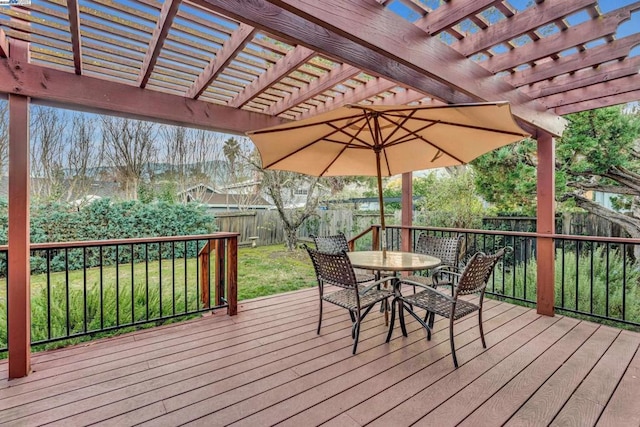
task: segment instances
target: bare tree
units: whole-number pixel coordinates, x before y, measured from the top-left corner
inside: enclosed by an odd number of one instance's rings
[[[285,234],[287,249],[292,252],[296,247],[297,243],[297,233],[298,229],[306,219],[313,215],[319,203],[319,198],[317,190],[319,178],[307,176],[292,172],[279,171],[273,170],[262,170],[263,174],[262,185],[273,201],[285,227]],[[303,188],[307,191],[305,201],[301,206],[289,206],[289,201],[293,200],[297,190]]]
[[[35,198],[51,201],[58,200],[63,192],[65,175],[63,167],[65,148],[65,130],[68,123],[68,116],[62,111],[54,108],[37,106],[32,109],[31,122],[31,167],[32,175],[38,179],[32,181],[32,192]]]
[[[115,168],[119,182],[127,198],[132,199],[137,199],[138,191],[146,168],[155,154],[154,139],[156,135],[156,127],[153,123],[134,120],[110,117],[102,117],[102,129],[105,159]]]
[[[67,171],[66,187],[67,191],[66,200],[70,200],[74,197],[78,197],[82,195],[87,195],[93,178],[89,174],[90,169],[100,166],[102,162],[102,151],[96,138],[96,129],[97,121],[95,117],[80,113],[81,114],[74,114],[71,121],[71,131],[68,140],[66,162],[65,166]]]

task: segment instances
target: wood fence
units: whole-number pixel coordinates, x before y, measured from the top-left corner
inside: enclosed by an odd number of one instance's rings
[[[217,231],[240,233],[239,245],[249,245],[253,241],[249,238],[257,237],[256,242],[259,246],[284,243],[285,236],[283,223],[277,211],[221,212],[215,213]],[[298,236],[304,239],[312,234],[321,235],[328,235],[342,232],[349,238],[356,235],[371,225],[380,223],[379,214],[373,213],[348,210],[318,210],[314,215],[305,221],[298,231]],[[586,213],[565,213],[556,217],[556,233],[561,234],[606,237],[628,237],[624,231],[617,225],[605,219]],[[535,231],[537,219],[529,217],[492,217],[483,219],[483,228],[508,231]],[[389,225],[400,224],[399,213],[385,215],[386,221]]]

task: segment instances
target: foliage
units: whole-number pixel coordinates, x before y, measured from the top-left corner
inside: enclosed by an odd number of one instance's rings
[[[192,204],[171,204],[164,202],[148,204],[135,201],[119,202],[112,202],[108,199],[100,199],[79,210],[71,209],[68,205],[54,203],[33,206],[31,220],[31,243],[62,242],[151,237],[207,234],[215,231],[214,219],[201,208]],[[101,256],[97,248],[88,248],[85,255],[81,249],[73,249],[52,254],[49,259],[50,267],[53,271],[63,271],[68,261],[70,270],[82,268],[86,255],[88,266],[115,263],[115,248],[109,247],[103,250]],[[31,268],[33,273],[46,271],[47,266],[46,253],[35,252],[31,259]],[[8,223],[6,202],[0,206],[0,244],[7,244],[6,233]],[[145,249],[136,246],[133,256],[136,260],[148,256],[152,259],[157,259],[160,248],[156,245]],[[118,250],[119,259],[131,259],[131,249],[126,245]],[[180,255],[184,249],[176,248]],[[188,250],[196,251],[195,247]]]
[[[622,319],[623,293],[622,285],[626,278],[626,291],[624,296],[625,316],[626,321],[640,323],[640,268],[628,259],[625,267],[622,256],[617,250],[611,250],[607,259],[604,245],[594,248],[592,257],[591,251],[581,247],[580,255],[576,255],[575,248],[566,247],[564,252],[557,250],[555,264],[555,304],[560,308],[586,313],[592,312],[596,315]],[[536,292],[537,268],[535,259],[531,257],[523,262],[515,262],[515,268],[497,269],[487,291],[536,302]],[[506,259],[505,263],[512,264]]]
[[[576,206],[620,224],[631,236],[640,236],[640,213],[633,211],[633,206],[640,206],[640,176],[636,171],[640,170],[640,156],[636,142],[640,136],[640,117],[637,112],[624,111],[622,107],[611,107],[578,113],[567,116],[569,123],[564,135],[556,141],[556,164],[555,179],[557,200],[565,203],[560,207],[566,209]],[[536,205],[536,168],[537,162],[535,141],[527,140],[486,154],[475,160],[472,164],[476,173],[476,184],[479,192],[487,201],[495,204],[497,209],[506,211],[519,210],[533,215]],[[596,191],[619,194],[618,206],[632,209],[632,217],[626,216],[596,204],[587,197],[590,191]]]
[[[460,228],[480,228],[484,209],[481,201],[476,195],[473,172],[469,169],[455,169],[447,176],[439,177],[432,173],[423,179],[423,183],[414,187],[421,191],[422,200],[418,203],[419,215],[415,223],[421,223],[431,226],[453,227]]]

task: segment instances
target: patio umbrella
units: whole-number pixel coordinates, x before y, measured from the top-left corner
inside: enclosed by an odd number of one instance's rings
[[[349,105],[306,119],[247,133],[258,148],[264,169],[292,171],[314,176],[376,176],[380,206],[383,252],[386,251],[385,225],[382,186],[382,178],[406,172],[464,164],[487,152],[530,136],[517,125],[506,102],[485,103],[432,106],[389,106]]]

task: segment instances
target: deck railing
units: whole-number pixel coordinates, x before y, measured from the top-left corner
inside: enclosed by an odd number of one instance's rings
[[[31,245],[31,307],[32,319],[31,343],[35,345],[146,324],[162,322],[173,318],[191,315],[215,309],[226,308],[231,316],[237,312],[237,233],[214,233],[208,235],[36,244]],[[4,292],[0,296],[0,352],[7,349],[7,247],[0,247],[0,278]]]
[[[560,313],[564,312],[591,319],[620,326],[640,327],[640,243],[640,239],[608,238],[561,235],[552,235],[556,247],[555,266],[555,309]],[[534,233],[446,228],[386,226],[387,247],[391,250],[400,250],[408,247],[402,243],[403,236],[411,236],[408,249],[414,250],[419,233],[442,236],[464,235],[462,261],[466,261],[475,251],[491,252],[503,246],[510,246],[514,250],[506,255],[494,272],[486,292],[494,298],[505,299],[532,306],[536,305],[536,282],[537,271],[536,242],[538,234]],[[375,225],[356,236],[350,243],[351,247],[357,249],[379,248],[382,237],[379,226]]]

